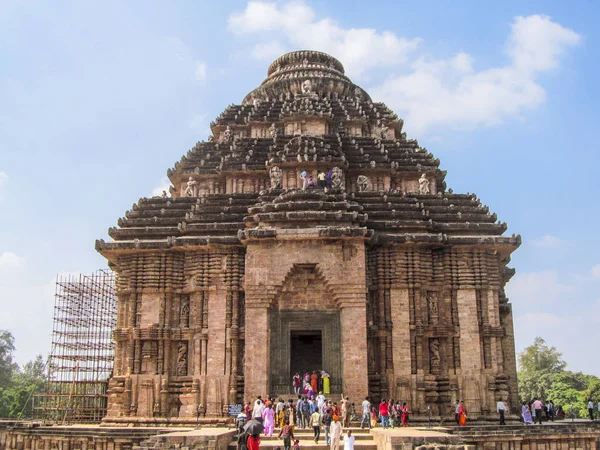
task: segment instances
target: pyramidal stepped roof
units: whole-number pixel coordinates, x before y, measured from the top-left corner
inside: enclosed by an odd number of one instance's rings
[[[96,248],[112,262],[123,252],[166,249],[185,250],[191,247],[211,245],[243,245],[254,239],[305,238],[333,239],[362,237],[371,245],[402,244],[437,246],[453,245],[487,247],[508,256],[521,242],[520,236],[502,237],[507,227],[473,194],[457,194],[446,188],[445,171],[439,169],[440,161],[403,132],[403,121],[383,103],[373,102],[368,93],[348,79],[341,62],[323,52],[298,51],[282,55],[269,66],[266,79],[246,96],[240,105],[230,105],[211,124],[212,135],[204,142],[199,142],[167,172],[172,184],[170,192],[158,197],[140,199],[109,232],[112,242],[96,241]],[[330,173],[326,188],[303,188],[303,171],[316,182],[319,171]]]

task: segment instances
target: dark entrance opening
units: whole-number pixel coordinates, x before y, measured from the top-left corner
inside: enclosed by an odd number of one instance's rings
[[[323,359],[322,332],[319,330],[291,330],[290,361],[290,366],[291,372],[290,377],[297,372],[302,376],[306,372],[312,373],[312,371],[322,369]]]

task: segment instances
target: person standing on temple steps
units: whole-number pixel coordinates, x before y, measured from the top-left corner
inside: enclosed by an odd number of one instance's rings
[[[319,188],[324,190],[325,188],[325,173],[319,170],[317,174],[317,184]]]
[[[594,419],[594,405],[591,399],[590,400],[588,403],[588,411],[590,419],[592,422]]]
[[[289,424],[287,420],[286,420],[283,427],[281,429],[278,436],[279,438],[283,438],[284,446],[284,450],[290,450],[291,444],[291,439],[294,439],[293,429],[292,428]]]
[[[331,423],[330,430],[331,434],[330,441],[330,450],[339,450],[340,439],[342,436],[342,426],[337,415],[333,415],[333,422]]]
[[[354,450],[354,444],[355,438],[352,434],[351,430],[348,430],[346,436],[344,436],[344,450]]]
[[[312,413],[310,420],[314,435],[314,440],[315,444],[318,444],[318,441],[320,436],[321,416],[319,413],[318,409],[314,409],[316,410]]]
[[[371,428],[370,423],[370,411],[371,405],[368,399],[368,397],[365,397],[365,399],[362,403],[362,409],[363,415],[361,423],[361,429],[364,429],[364,425],[366,421],[369,430]]]
[[[506,406],[504,402],[503,403],[502,398],[499,398],[497,405],[497,412],[499,413],[500,421],[500,425],[505,425],[505,416]]]
[[[301,379],[299,374],[300,373],[296,372],[293,377],[292,381],[293,389],[295,394],[300,394]]]
[[[326,407],[325,406],[324,411],[321,420],[323,424],[325,436],[325,441],[326,445],[330,445],[330,428],[332,421],[332,416],[328,408]]]
[[[306,190],[307,186],[307,172],[304,170],[303,170],[300,175],[302,180],[302,190]]]

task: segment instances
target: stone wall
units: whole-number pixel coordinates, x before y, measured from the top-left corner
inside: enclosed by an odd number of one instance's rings
[[[469,412],[474,417],[494,416],[496,403],[501,397],[513,410],[518,404],[511,309],[503,295],[502,262],[495,251],[484,251],[468,248],[422,248],[399,246],[378,247],[368,250],[368,275],[369,291],[367,311],[367,321],[369,325],[369,391],[376,399],[391,398],[407,402],[415,414],[426,414],[428,405],[434,417],[447,417],[454,415],[453,404],[458,400],[464,400]]]

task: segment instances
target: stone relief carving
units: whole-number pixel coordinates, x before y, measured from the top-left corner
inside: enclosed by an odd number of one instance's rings
[[[185,296],[182,300],[180,312],[180,326],[181,328],[185,328],[189,327],[189,318],[190,312],[189,297]]]
[[[233,133],[230,127],[231,126],[227,126],[225,131],[223,133],[223,142],[232,142],[233,140]]]
[[[430,183],[425,174],[422,174],[420,178],[419,179],[419,193],[422,194],[430,194],[430,189],[429,187]]]
[[[359,175],[357,178],[357,184],[359,192],[365,192],[369,190],[369,179],[367,176],[363,175]]]
[[[187,376],[188,356],[188,346],[186,342],[179,342],[177,350],[177,376]]]
[[[436,339],[430,339],[429,345],[430,355],[430,366],[432,374],[439,374],[440,370],[440,352],[439,339],[435,338]]]
[[[302,84],[302,93],[305,94],[310,94],[312,91],[312,83],[311,81],[307,79]]]
[[[274,140],[276,140],[277,136],[277,129],[274,123],[272,123],[269,129],[269,133],[270,137]]]
[[[335,189],[341,188],[343,183],[343,173],[342,169],[338,167],[334,167],[332,170],[332,188]]]
[[[428,315],[430,324],[431,323],[437,323],[437,322],[439,315],[438,304],[436,296],[432,293],[428,293],[427,297]]]
[[[193,197],[197,196],[197,181],[196,181],[191,177],[189,177],[187,184],[187,186],[184,193],[186,197]]]
[[[282,171],[279,167],[275,166],[270,169],[270,178],[271,188],[273,189],[277,189],[281,188],[282,184]]]
[[[383,124],[381,128],[381,132],[380,134],[382,139],[387,139],[388,133],[388,129],[387,125]]]

